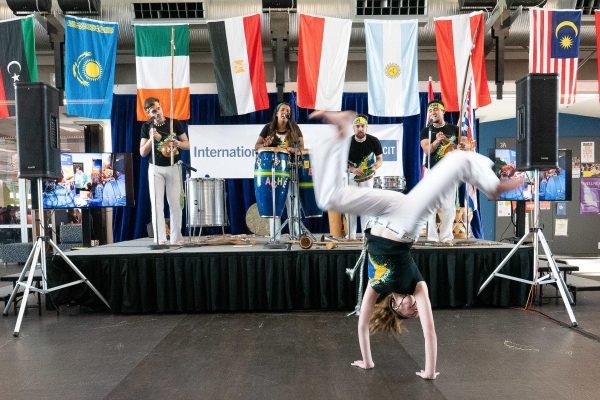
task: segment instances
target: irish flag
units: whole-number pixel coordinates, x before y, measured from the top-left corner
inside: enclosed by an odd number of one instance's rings
[[[38,80],[37,75],[37,63],[35,54],[34,17],[30,16],[25,18],[15,19],[0,22],[0,38],[2,38],[2,44],[0,44],[0,118],[6,118],[15,115],[15,108],[14,103],[15,97],[14,84],[18,82],[35,82]]]
[[[220,106],[222,115],[226,116],[239,115],[269,108],[269,103],[264,68],[261,38],[261,17],[259,13],[251,16],[241,17],[236,17],[218,21],[212,21],[208,23],[210,45],[213,59]]]
[[[159,99],[165,116],[171,117],[171,88],[173,82],[173,118],[181,120],[189,120],[190,110],[190,78],[189,55],[189,25],[135,25],[135,43],[137,86],[137,121],[148,120],[148,118],[143,108],[144,100],[149,97],[155,97]],[[171,44],[172,32],[174,33],[174,57],[171,57],[172,48]]]
[[[334,111],[339,111],[341,106],[352,21],[349,20],[300,14],[298,55],[297,102],[298,106],[311,109]]]

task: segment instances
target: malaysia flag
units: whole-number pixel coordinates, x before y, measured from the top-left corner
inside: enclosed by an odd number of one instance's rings
[[[557,73],[560,78],[560,104],[575,104],[580,36],[581,10],[553,10],[534,8],[530,10],[530,34],[529,73]]]

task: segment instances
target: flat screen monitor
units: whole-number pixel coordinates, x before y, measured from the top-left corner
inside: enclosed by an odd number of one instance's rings
[[[42,196],[44,208],[60,209],[73,208],[106,207],[130,207],[134,206],[133,186],[132,156],[128,153],[61,153],[61,166],[62,178],[58,180],[47,179],[43,180],[43,191]]]
[[[525,179],[523,185],[518,188],[500,195],[497,200],[513,201],[524,200],[534,200],[534,176],[533,171],[516,171],[516,149],[493,149],[490,156],[494,162],[494,171],[500,180],[511,179],[515,180],[521,178]],[[559,168],[539,171],[540,179],[540,195],[539,197],[541,201],[567,201],[571,200],[572,193],[572,154],[571,150],[565,150],[561,149],[559,152]]]

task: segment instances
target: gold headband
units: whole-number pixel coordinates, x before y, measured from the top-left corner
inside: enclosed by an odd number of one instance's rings
[[[435,103],[431,103],[428,107],[428,110],[433,110],[431,109],[437,108],[442,111],[445,111],[443,104],[437,102],[433,102]]]
[[[360,115],[359,115],[355,117],[353,121],[353,125],[368,125],[368,121],[367,120],[364,116]]]

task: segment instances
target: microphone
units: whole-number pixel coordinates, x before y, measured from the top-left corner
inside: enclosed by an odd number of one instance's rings
[[[178,164],[191,171],[196,172],[197,172],[197,169],[193,167],[189,164],[186,163],[181,160],[180,160],[175,164]]]
[[[285,113],[284,115],[286,119],[290,120],[291,115],[289,114],[291,113]]]
[[[430,127],[432,126],[433,122],[433,115],[432,115],[428,118],[428,122],[427,126]]]

